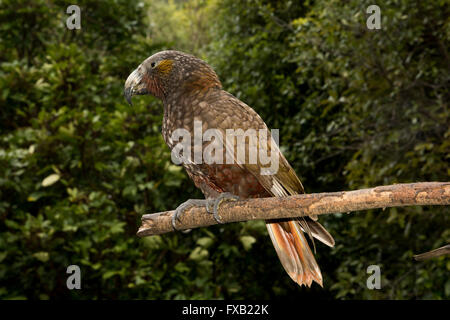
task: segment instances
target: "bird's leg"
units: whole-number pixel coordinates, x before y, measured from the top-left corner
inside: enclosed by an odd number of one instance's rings
[[[206,206],[208,212],[213,214],[214,218],[219,224],[223,223],[221,220],[220,216],[218,214],[218,210],[222,202],[231,201],[236,201],[240,198],[239,197],[228,192],[225,192],[220,194],[217,198],[211,200],[211,203]],[[209,206],[208,208],[208,205],[212,205],[212,213]]]
[[[172,226],[174,230],[179,230],[175,227],[176,221],[177,220],[179,220],[180,216],[188,209],[194,206],[197,206],[206,207],[208,211],[208,208],[209,200],[199,199],[189,199],[183,203],[178,206],[175,210],[175,212],[172,216]]]

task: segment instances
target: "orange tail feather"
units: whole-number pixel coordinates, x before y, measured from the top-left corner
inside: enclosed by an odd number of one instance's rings
[[[280,222],[266,222],[269,233],[279,258],[285,270],[294,281],[300,285],[306,284],[309,288],[314,280],[316,282],[322,287],[322,275],[312,252],[302,231],[297,221],[291,220],[292,221]]]

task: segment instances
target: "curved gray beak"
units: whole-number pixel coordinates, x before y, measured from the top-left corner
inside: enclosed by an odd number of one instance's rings
[[[124,95],[127,102],[131,105],[132,105],[132,99],[131,99],[133,95],[143,95],[148,93],[147,86],[145,82],[141,73],[141,68],[138,67],[138,68],[133,71],[128,77],[125,83],[124,90]]]

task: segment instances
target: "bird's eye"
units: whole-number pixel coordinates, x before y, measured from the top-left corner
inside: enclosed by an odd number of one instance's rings
[[[155,62],[152,62],[151,65],[152,68],[154,68],[156,64]]]

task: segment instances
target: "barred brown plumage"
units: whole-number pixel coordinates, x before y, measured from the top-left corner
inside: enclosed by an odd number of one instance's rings
[[[192,147],[189,161],[182,164],[197,187],[201,189],[207,199],[215,199],[227,193],[243,198],[276,196],[281,197],[304,192],[302,184],[272,138],[266,125],[259,115],[250,107],[223,89],[220,80],[212,68],[205,62],[193,56],[177,51],[162,51],[146,59],[127,79],[125,85],[125,97],[131,104],[131,96],[137,94],[151,94],[163,101],[164,107],[164,117],[162,131],[164,139],[171,150],[175,148],[173,133],[178,129],[183,129],[195,137],[195,122],[199,122],[203,133],[212,128],[220,133],[220,137],[225,137],[228,129],[256,130],[258,139],[267,132],[266,143],[256,142],[258,151],[277,156],[279,162],[278,169],[270,174],[263,174],[260,169],[268,167],[259,158],[254,162],[249,161],[250,154],[246,153],[245,161],[229,163],[211,163],[192,161],[195,157],[195,139],[191,140]],[[284,268],[292,279],[300,285],[304,284],[310,286],[313,280],[322,286],[322,275],[308,244],[304,232],[330,246],[335,245],[332,236],[312,217],[299,220],[295,219],[286,221],[266,221],[268,231],[281,262]],[[231,154],[232,159],[237,160],[235,150],[240,145],[232,145],[231,152],[228,138],[218,141],[224,146],[222,150],[222,160]],[[249,151],[252,146],[251,139],[244,136],[241,142],[243,148]],[[202,140],[200,147],[201,154],[214,141]],[[180,205],[180,211],[195,202]],[[197,202],[204,204],[208,202]]]

